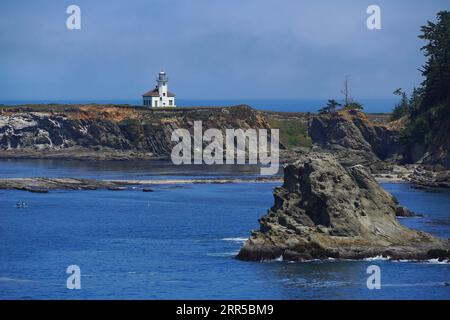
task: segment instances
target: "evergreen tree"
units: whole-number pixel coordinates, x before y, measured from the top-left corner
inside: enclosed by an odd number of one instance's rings
[[[421,71],[424,78],[421,88],[414,90],[410,100],[411,120],[404,132],[404,140],[410,145],[417,143],[423,144],[427,146],[443,138],[443,135],[447,135],[446,129],[450,115],[450,11],[442,11],[437,14],[437,23],[428,21],[426,25],[421,28],[422,34],[418,37],[426,41],[426,45],[420,49],[425,52],[424,53],[427,60]]]
[[[401,97],[401,101],[395,106],[391,116],[391,120],[396,120],[401,118],[406,115],[410,115],[410,102],[407,96],[406,92],[402,91],[401,87],[400,89],[395,90],[393,94]]]
[[[354,101],[352,101],[343,107],[343,110],[363,110],[364,108],[362,104],[358,102]]]
[[[428,42],[422,49],[425,53],[427,60],[422,70],[422,74],[425,78],[422,84],[423,88],[423,101],[421,109],[426,109],[433,106],[450,101],[450,11],[442,11],[437,14],[437,24],[429,21],[421,29],[422,34],[418,37]]]
[[[337,111],[337,107],[342,105],[339,103],[334,99],[330,99],[329,101],[328,99],[327,105],[319,110],[319,113],[334,113]]]

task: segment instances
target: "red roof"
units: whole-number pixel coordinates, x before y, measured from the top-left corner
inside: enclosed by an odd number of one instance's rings
[[[143,97],[159,97],[159,92],[157,88],[154,89],[149,91],[143,94]],[[167,93],[167,97],[175,97],[175,94],[169,91]]]

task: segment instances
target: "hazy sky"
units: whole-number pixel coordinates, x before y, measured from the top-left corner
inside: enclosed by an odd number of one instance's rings
[[[425,61],[419,49],[423,44],[417,37],[420,27],[428,20],[433,20],[439,10],[450,9],[450,1],[444,0],[255,0],[129,0],[15,1],[1,0],[0,5],[0,100],[97,99],[139,99],[142,93],[153,87],[157,72],[163,67],[170,77],[169,88],[181,99],[217,98],[238,99],[270,98],[274,99],[321,98],[338,97],[344,76],[350,76],[353,95],[357,98],[391,98],[394,90],[399,87],[409,89],[421,82],[418,69]],[[366,26],[367,8],[371,3],[381,6],[382,30],[368,30]],[[66,25],[66,9],[71,3],[81,6],[81,30],[67,30]]]

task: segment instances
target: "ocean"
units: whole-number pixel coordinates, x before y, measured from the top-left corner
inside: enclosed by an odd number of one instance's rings
[[[258,229],[258,218],[265,214],[273,202],[272,190],[281,183],[264,183],[165,185],[154,186],[155,192],[145,193],[138,189],[122,191],[52,191],[45,195],[12,190],[0,190],[0,299],[450,299],[450,264],[433,261],[425,262],[392,262],[379,259],[360,261],[315,261],[300,263],[281,261],[247,262],[236,260],[235,256],[252,229]],[[259,170],[244,165],[238,169],[227,167],[174,167],[162,162],[91,162],[35,160],[0,160],[0,178],[45,176],[58,177],[82,177],[108,179],[154,179],[184,177],[246,177],[256,175]],[[420,218],[401,218],[403,224],[446,238],[450,237],[450,192],[429,192],[413,189],[406,183],[383,183],[384,188],[395,195],[404,206],[425,215]],[[77,264],[81,270],[81,290],[66,289],[66,267]],[[367,269],[371,264],[381,267],[381,290],[369,290],[366,285]],[[27,202],[27,208],[15,208],[16,202]]]
[[[177,107],[210,106],[229,106],[242,104],[246,104],[256,109],[268,111],[295,112],[316,112],[327,103],[327,99],[300,99],[286,100],[264,99],[176,99]],[[68,104],[87,104],[91,103],[104,104],[125,104],[142,106],[142,100],[136,99],[114,99],[112,100],[0,100],[0,104],[10,105],[27,104],[45,104],[49,103]],[[397,99],[361,99],[357,100],[364,105],[364,110],[369,113],[387,113],[391,112],[393,108],[398,101]]]

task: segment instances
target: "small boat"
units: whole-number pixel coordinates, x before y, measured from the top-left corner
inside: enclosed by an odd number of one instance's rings
[[[28,205],[24,202],[19,202],[16,204],[16,208],[26,208],[27,206]]]

